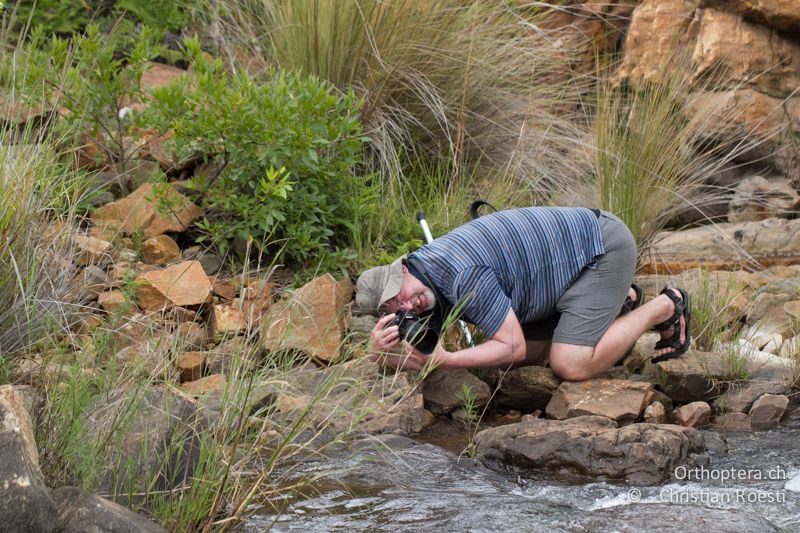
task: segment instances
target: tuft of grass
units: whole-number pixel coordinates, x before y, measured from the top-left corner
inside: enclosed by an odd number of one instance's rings
[[[691,59],[687,54],[675,50],[666,54],[650,79],[622,82],[609,78],[598,86],[597,109],[594,117],[594,161],[589,190],[596,198],[586,200],[614,213],[624,221],[632,232],[640,248],[645,248],[656,233],[674,216],[689,207],[699,209],[717,200],[706,185],[712,176],[749,147],[745,134],[726,140],[710,140],[705,137],[712,123],[734,118],[722,110],[722,101],[708,98],[703,106],[695,105],[694,94],[712,94],[715,87],[722,83],[718,76],[709,76],[702,82],[693,79]]]
[[[713,277],[708,270],[704,269],[698,291],[692,295],[692,314],[693,344],[696,349],[708,351],[714,350],[723,344],[735,343],[738,332],[738,324],[744,318],[731,310],[730,302],[737,296],[735,281],[732,275],[728,276],[728,282],[723,285],[718,278]]]
[[[573,121],[580,92],[586,88],[587,80],[571,72],[571,60],[585,52],[584,42],[547,28],[546,19],[560,8],[542,3],[519,5],[509,2],[434,0],[321,0],[238,0],[227,2],[207,0],[206,9],[217,22],[212,35],[235,68],[270,65],[327,80],[342,90],[354,89],[365,100],[360,117],[371,140],[372,163],[390,183],[387,194],[394,194],[409,167],[422,160],[450,161],[455,180],[463,175],[465,162],[495,173],[512,170],[524,184],[555,183],[575,173],[575,162],[569,150],[581,137]]]

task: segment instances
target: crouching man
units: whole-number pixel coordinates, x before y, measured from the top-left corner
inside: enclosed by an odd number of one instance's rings
[[[690,311],[688,294],[681,289],[665,288],[658,297],[643,305],[642,293],[632,283],[637,256],[636,245],[629,230],[621,220],[607,212],[582,208],[530,207],[502,211],[483,216],[457,228],[407,256],[400,257],[393,263],[367,270],[358,278],[356,301],[361,311],[383,315],[371,333],[370,350],[375,358],[400,369],[419,369],[429,361],[444,368],[471,367],[503,367],[515,364],[542,364],[548,359],[553,372],[564,380],[585,380],[605,371],[621,359],[643,333],[655,327],[663,337],[656,345],[654,360],[663,360],[684,354],[690,345]],[[388,325],[400,310],[411,311],[427,318],[430,326],[440,328],[452,312],[481,329],[487,340],[475,346],[454,352],[446,351],[440,342],[429,356],[404,342],[401,356],[394,354],[401,342],[397,325]]]

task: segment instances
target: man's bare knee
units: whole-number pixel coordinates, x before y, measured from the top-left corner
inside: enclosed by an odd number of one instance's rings
[[[550,365],[555,375],[564,380],[569,381],[581,381],[593,378],[594,372],[591,364],[594,347],[560,344],[553,344],[550,356]]]

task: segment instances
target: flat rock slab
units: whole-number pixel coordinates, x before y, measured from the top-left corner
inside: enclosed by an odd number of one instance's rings
[[[479,432],[475,439],[477,445],[491,457],[497,457],[506,462],[518,463],[524,467],[553,470],[583,478],[617,479],[639,484],[655,484],[669,479],[678,465],[693,466],[707,462],[705,439],[700,431],[675,425],[634,424],[619,428],[613,420],[597,416],[584,416],[561,421],[542,419],[533,419],[514,424],[495,427]]]
[[[598,415],[620,422],[631,422],[636,420],[653,397],[653,387],[650,383],[613,379],[595,379],[579,382],[562,382],[546,406],[546,415],[559,420],[587,415]]]
[[[134,291],[136,299],[142,309],[149,310],[158,310],[165,306],[190,306],[199,305],[206,302],[211,294],[212,286],[200,263],[196,261],[185,261],[173,266],[159,270],[143,273],[136,278]]]

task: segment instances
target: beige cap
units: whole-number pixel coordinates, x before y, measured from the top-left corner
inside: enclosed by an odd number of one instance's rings
[[[361,311],[366,313],[375,314],[380,312],[380,308],[385,302],[398,294],[402,285],[403,277],[403,264],[407,256],[405,254],[390,264],[372,268],[362,273],[357,282],[356,302]]]

